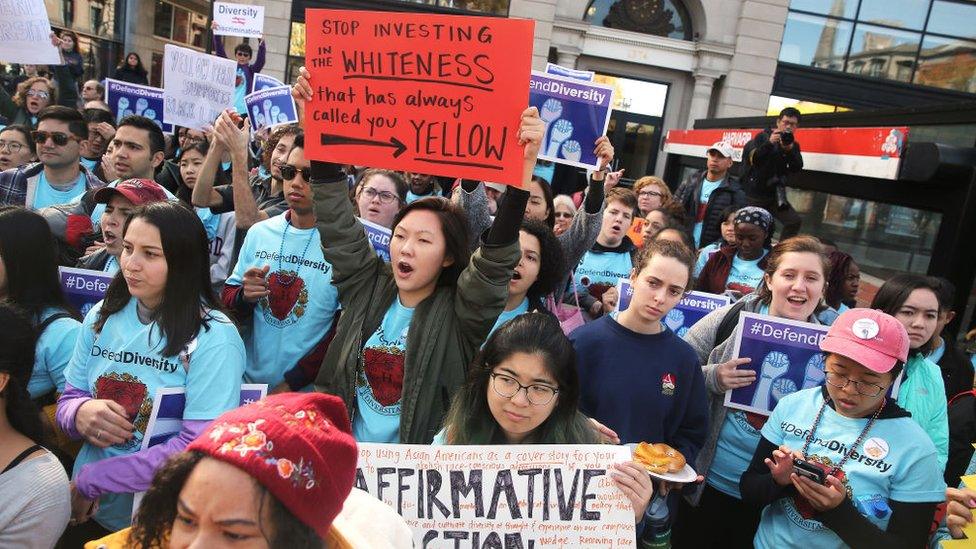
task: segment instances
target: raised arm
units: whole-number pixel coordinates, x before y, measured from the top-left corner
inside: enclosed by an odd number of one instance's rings
[[[266,44],[263,35],[259,38],[259,44],[258,49],[254,63],[251,66],[253,73],[259,73],[264,67],[266,59]]]
[[[215,213],[222,213],[229,210],[223,208],[223,197],[213,188],[217,172],[221,164],[221,158],[226,149],[224,144],[214,136],[212,140],[206,157],[198,175],[198,178],[191,195],[191,202],[193,206],[214,208]],[[224,211],[216,211],[219,207]]]
[[[483,234],[491,225],[491,219],[488,206],[488,200],[483,183],[477,181],[462,179],[459,190],[453,200],[465,211],[470,233],[470,245],[472,250],[476,249]]]
[[[246,230],[255,224],[268,218],[268,214],[259,209],[248,182],[248,143],[250,132],[250,120],[244,119],[241,128],[237,126],[241,119],[240,115],[229,109],[223,112],[217,120],[214,128],[215,140],[222,141],[224,145],[231,154],[232,170],[232,187],[234,202],[235,221],[238,228],[242,230]]]

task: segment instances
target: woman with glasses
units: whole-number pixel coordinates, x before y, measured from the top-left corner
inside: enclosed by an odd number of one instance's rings
[[[534,313],[520,316],[505,324],[492,335],[470,366],[466,383],[454,396],[442,430],[435,438],[434,444],[463,445],[513,444],[597,444],[601,439],[587,418],[579,411],[580,381],[577,374],[575,352],[556,319],[550,315]],[[639,464],[628,462],[615,465],[611,475],[615,483],[628,497],[633,507],[637,523],[641,521],[654,490],[647,473]]]
[[[939,301],[940,285],[937,280],[925,276],[910,274],[898,274],[886,281],[877,292],[870,307],[885,312],[899,321],[907,331],[910,342],[909,356],[904,365],[904,374],[897,398],[898,405],[905,409],[930,437],[938,453],[940,467],[944,469],[948,460],[949,448],[948,404],[941,368],[926,357],[934,345],[941,305]]]
[[[10,125],[0,130],[0,171],[21,167],[36,160],[36,155],[34,142],[30,135],[30,129],[22,125]]]
[[[742,311],[819,324],[814,313],[824,294],[829,264],[819,240],[808,236],[799,236],[779,242],[771,251],[760,288],[737,302],[708,314],[689,329],[684,338],[695,351],[705,377],[710,415],[707,438],[693,466],[698,473],[706,477],[704,483],[692,490],[686,490],[671,539],[677,547],[714,547],[751,548],[762,507],[742,500],[739,488],[739,479],[748,466],[760,439],[760,429],[766,420],[766,416],[725,408],[724,403],[726,391],[754,384],[756,378],[754,370],[738,370],[739,366],[750,362],[749,358],[739,358],[734,351],[739,316]],[[819,379],[816,367],[811,372],[811,380],[816,384]],[[709,528],[700,527],[708,522]]]
[[[388,229],[392,227],[393,221],[400,209],[405,205],[408,186],[406,182],[398,172],[380,169],[368,169],[363,173],[357,186],[354,199],[358,216],[362,219]]]
[[[654,176],[645,176],[638,179],[634,184],[633,189],[638,199],[639,215],[636,215],[627,236],[639,247],[642,247],[644,242],[643,235],[644,227],[647,222],[646,215],[665,204],[671,200],[672,194],[666,183],[661,178]]]
[[[564,195],[558,195],[553,198],[554,219],[555,223],[553,231],[556,236],[560,236],[568,230],[577,212],[577,208],[571,197]]]
[[[57,103],[57,95],[55,87],[51,80],[40,76],[36,76],[27,79],[19,84],[12,98],[2,86],[0,86],[0,115],[6,118],[12,124],[28,126],[31,130],[36,129],[38,113],[46,107]]]
[[[936,506],[944,500],[945,486],[936,448],[908,412],[886,396],[909,356],[909,334],[898,320],[878,310],[852,309],[840,314],[819,346],[824,354],[824,386],[797,391],[781,399],[761,431],[761,438],[748,466],[739,483],[744,500],[765,507],[753,542],[756,547],[815,547],[820,548],[863,547],[914,548],[926,546]]]

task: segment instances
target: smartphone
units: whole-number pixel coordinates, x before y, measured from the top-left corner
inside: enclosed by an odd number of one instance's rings
[[[807,478],[818,484],[825,485],[827,473],[819,466],[811,462],[805,460],[794,458],[793,463],[793,467],[794,471],[798,476]]]

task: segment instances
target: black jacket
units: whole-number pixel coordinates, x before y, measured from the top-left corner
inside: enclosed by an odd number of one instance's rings
[[[758,133],[744,146],[742,160],[742,186],[747,196],[754,199],[767,200],[776,198],[776,187],[781,184],[785,184],[785,178],[788,174],[802,171],[803,163],[799,141],[794,142],[793,150],[787,152],[779,146],[770,142],[773,129],[768,128]]]
[[[700,240],[701,246],[721,238],[722,210],[730,206],[742,207],[746,203],[745,194],[739,183],[738,179],[728,173],[722,183],[709,197],[705,212]],[[696,221],[699,202],[701,197],[702,183],[706,173],[703,169],[691,175],[681,184],[675,193],[674,200],[681,203],[686,213],[686,230],[692,235]]]
[[[938,363],[944,381],[946,397],[950,399],[961,392],[973,390],[974,380],[974,371],[968,355],[958,346],[948,339],[944,339],[945,351]]]
[[[116,68],[112,76],[113,79],[134,84],[148,85],[147,71],[143,70],[133,69],[127,65],[120,68]]]

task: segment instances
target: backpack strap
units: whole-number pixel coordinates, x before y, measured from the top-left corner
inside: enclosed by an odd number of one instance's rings
[[[61,312],[55,313],[46,318],[46,319],[37,326],[37,330],[38,338],[46,330],[49,325],[58,320],[64,318],[72,318],[72,316],[66,312]]]
[[[951,397],[948,401],[948,405],[951,405],[958,400],[965,397],[976,397],[976,389],[964,391],[957,394]]]
[[[746,304],[745,300],[740,300],[733,305],[723,318],[718,327],[713,345],[713,349],[728,339],[732,334],[735,328],[738,323],[739,317]]]

